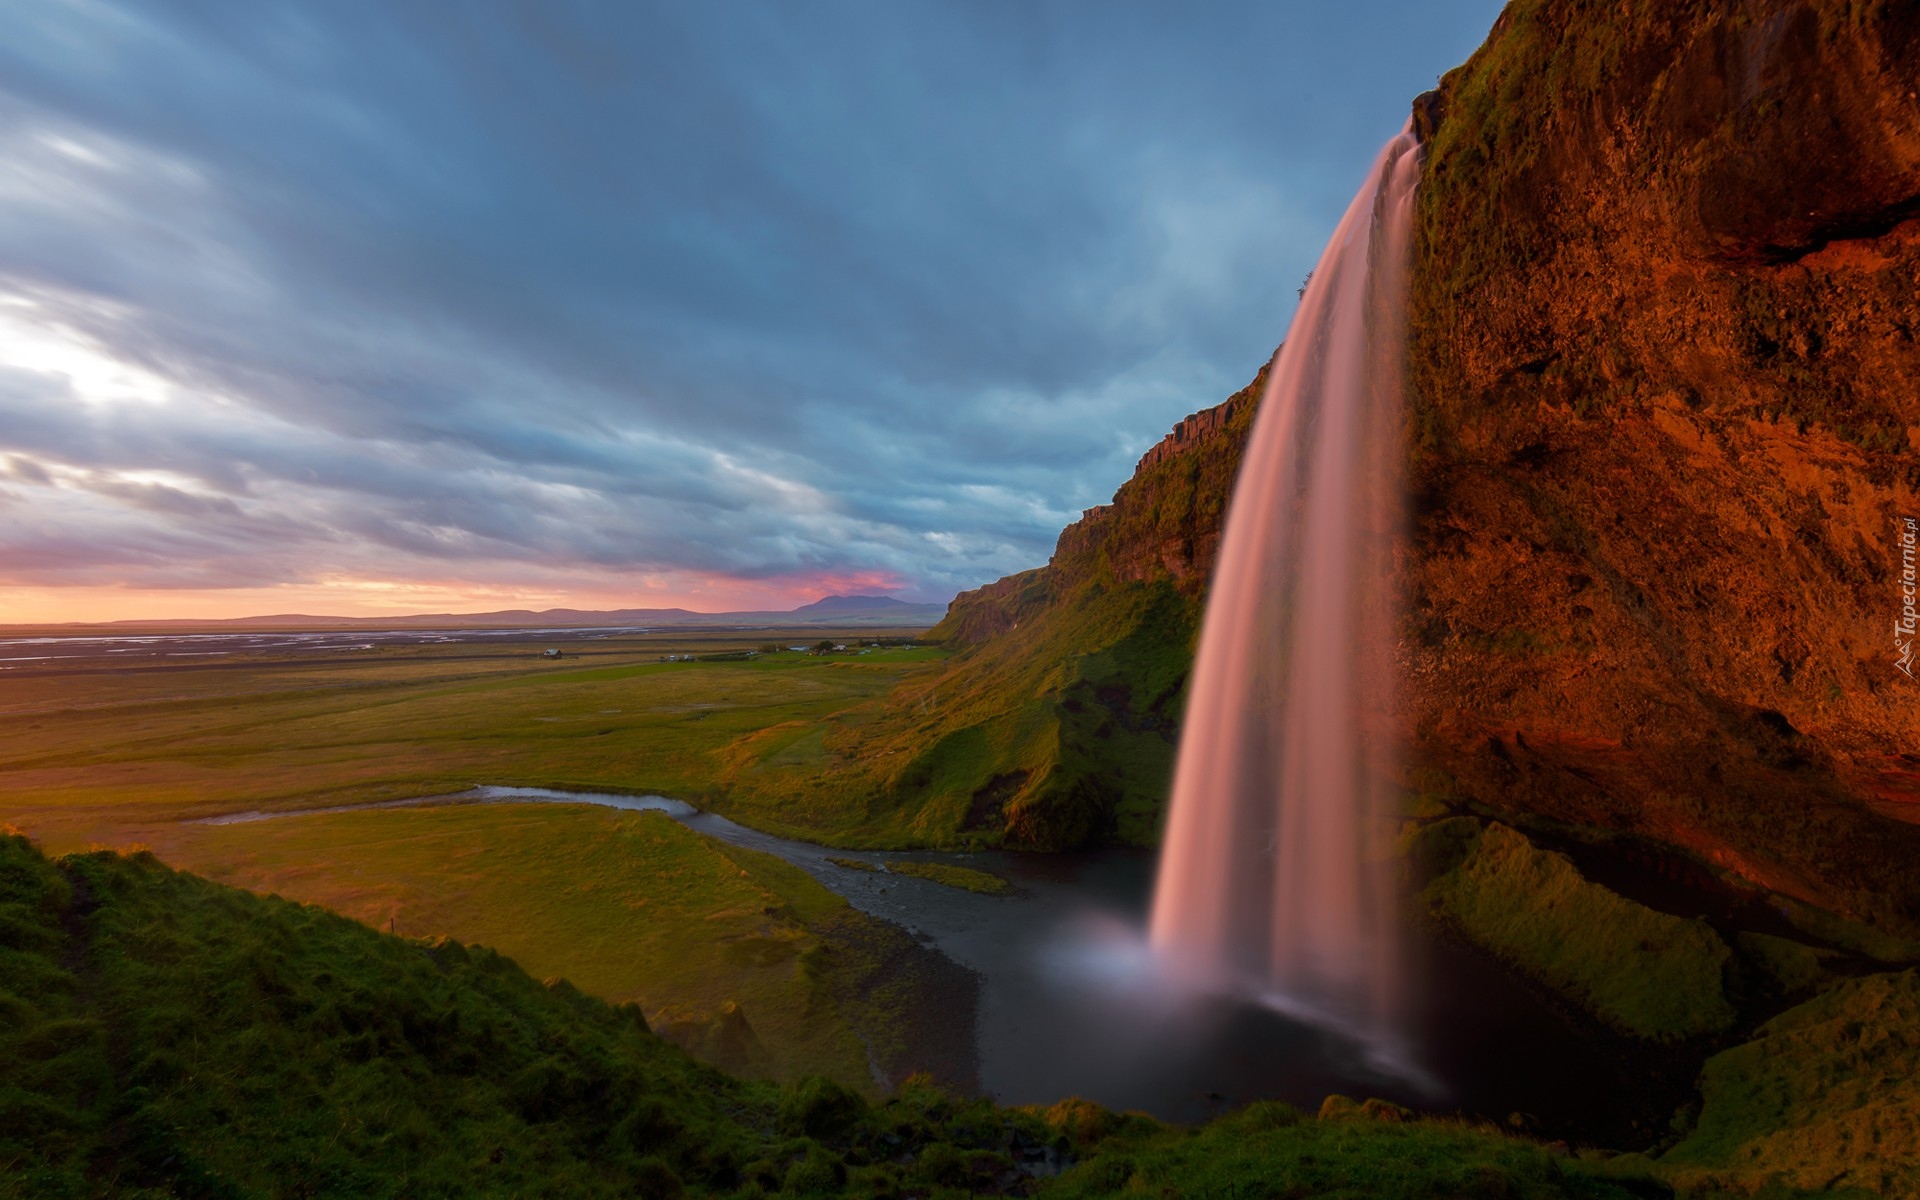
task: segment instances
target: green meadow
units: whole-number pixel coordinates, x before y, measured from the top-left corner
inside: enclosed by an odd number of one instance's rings
[[[82,665],[0,676],[0,781],[9,819],[54,850],[165,841],[179,821],[239,811],[301,809],[438,794],[489,784],[661,793],[705,804],[721,798],[743,754],[770,730],[818,729],[837,713],[883,696],[942,652],[924,648],[889,648],[827,657],[785,652],[743,661],[661,662],[662,655],[717,654],[753,647],[766,635],[611,638],[557,661],[542,660],[538,640],[506,646],[420,646],[180,667],[122,668]]]
[[[951,1030],[912,1028],[927,1045],[908,1046],[903,1033],[943,1005],[923,993],[946,977],[933,957],[896,928],[863,916],[800,870],[776,858],[706,838],[659,812],[631,812],[555,804],[505,804],[319,814],[224,826],[197,826],[167,846],[168,861],[214,880],[319,905],[394,933],[486,945],[538,978],[561,978],[609,1002],[637,1004],[663,1036],[735,1075],[791,1080],[817,1073],[869,1092],[938,1062],[932,1048],[970,1038],[969,1009],[959,1005]]]
[[[738,1074],[784,1080],[817,1073],[869,1092],[922,1066],[964,1070],[938,1048],[966,1040],[970,991],[898,929],[862,916],[795,867],[693,834],[663,815],[546,804],[307,812],[303,810],[443,794],[486,784],[663,794],[709,804],[720,797],[739,743],[772,726],[818,726],[852,705],[875,702],[941,652],[904,646],[821,656],[789,652],[711,661],[764,642],[764,633],[635,636],[568,644],[560,661],[542,659],[543,642],[413,646],[177,666],[72,665],[0,676],[0,817],[51,851],[148,848],[168,864],[237,886],[321,905],[388,932],[486,945],[540,978],[560,977],[612,1003],[635,1003],[670,1040]],[[957,1029],[917,1028],[906,1014],[953,1011]],[[255,811],[293,815],[213,826],[202,818]],[[961,988],[953,1003],[930,1003],[924,990]]]

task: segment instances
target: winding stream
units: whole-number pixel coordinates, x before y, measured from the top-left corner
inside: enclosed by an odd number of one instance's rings
[[[1382,1097],[1413,1105],[1495,1117],[1523,1112],[1544,1131],[1625,1129],[1629,1069],[1570,1028],[1533,994],[1471,953],[1431,939],[1414,939],[1419,1001],[1414,1016],[1423,1067],[1440,1083],[1425,1088],[1380,1072],[1356,1044],[1261,1006],[1226,1000],[1196,1002],[1159,991],[1143,939],[1155,863],[1148,853],[1115,849],[1061,855],[843,850],[769,835],[671,798],[487,786],[452,795],[286,812],[245,812],[204,819],[207,824],[229,824],[353,810],[489,803],[567,803],[664,812],[693,830],[738,846],[770,853],[802,869],[864,913],[897,924],[981,979],[975,1039],[980,1087],[1003,1104],[1048,1104],[1075,1094],[1117,1110],[1139,1109],[1170,1120],[1196,1121],[1252,1099],[1281,1099],[1312,1111],[1329,1093]],[[982,895],[909,876],[837,865],[832,857],[878,866],[887,861],[937,862],[993,872],[1015,885],[1008,895]]]

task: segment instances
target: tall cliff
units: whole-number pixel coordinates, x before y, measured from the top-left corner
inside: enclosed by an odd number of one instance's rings
[[[1416,505],[1412,619],[1403,648],[1423,786],[1507,810],[1652,837],[1786,894],[1911,928],[1919,921],[1920,689],[1895,666],[1902,523],[1920,510],[1920,7],[1912,3],[1654,3],[1606,7],[1570,0],[1516,0],[1478,53],[1416,107],[1427,147],[1411,313]]]
[[[946,619],[928,635],[961,651],[936,683],[949,707],[917,732],[932,739],[931,756],[953,761],[947,804],[966,798],[963,827],[1018,846],[1059,849],[1108,838],[1143,845],[1156,841],[1170,779],[1180,713],[1206,584],[1212,572],[1232,483],[1267,376],[1264,368],[1250,385],[1218,406],[1190,415],[1148,451],[1109,505],[1093,508],[1063,531],[1048,565],[955,597]],[[898,781],[912,788],[916,777],[910,770]]]
[[[1401,645],[1414,792],[1532,822],[1630,838],[1843,913],[1920,930],[1920,688],[1897,667],[1901,523],[1920,509],[1920,4],[1903,2],[1741,3],[1514,0],[1478,53],[1414,106],[1425,150],[1410,322],[1413,537],[1407,553],[1410,607]],[[957,597],[936,634],[961,650],[941,671],[826,735],[835,784],[863,798],[854,821],[877,839],[1066,846],[1101,837],[1152,841],[1164,802],[1180,696],[1228,493],[1258,397],[1259,381],[1224,405],[1184,421],[1114,498],[1065,531],[1050,565]]]

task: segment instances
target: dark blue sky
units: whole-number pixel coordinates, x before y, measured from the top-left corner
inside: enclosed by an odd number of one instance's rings
[[[1061,526],[1111,493],[1171,423],[1242,386],[1282,337],[1298,286],[1380,144],[1402,125],[1410,99],[1475,48],[1500,7],[1490,0],[1371,4],[1079,2],[546,4],[1,2],[0,77],[0,619],[663,603],[712,608],[794,603],[831,590],[881,590],[931,600],[1044,561]]]

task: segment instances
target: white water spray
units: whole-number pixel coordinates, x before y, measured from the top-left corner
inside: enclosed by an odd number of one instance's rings
[[[1409,132],[1388,143],[1319,260],[1272,370],[1233,496],[1209,599],[1182,737],[1151,923],[1154,951],[1191,985],[1253,993],[1282,1009],[1354,1035],[1384,1057],[1401,1059],[1399,954],[1390,865],[1382,844],[1395,766],[1392,659],[1398,604],[1392,549],[1404,522],[1402,419],[1407,278],[1419,147]]]

